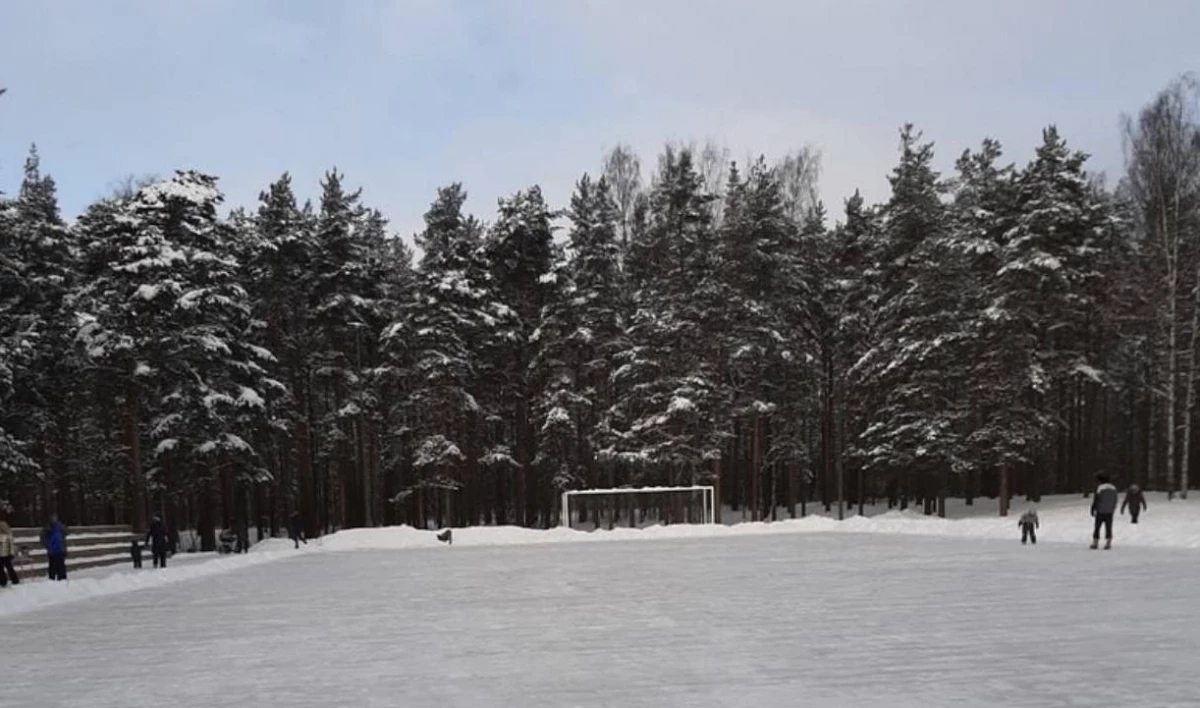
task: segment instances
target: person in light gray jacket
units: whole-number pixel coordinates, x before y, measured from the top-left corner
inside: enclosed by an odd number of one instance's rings
[[[1111,549],[1113,518],[1117,510],[1119,495],[1117,490],[1106,475],[1102,474],[1096,476],[1098,485],[1095,491],[1091,508],[1091,513],[1094,518],[1094,528],[1091,549],[1098,548],[1101,527],[1104,526],[1106,542],[1105,549]]]

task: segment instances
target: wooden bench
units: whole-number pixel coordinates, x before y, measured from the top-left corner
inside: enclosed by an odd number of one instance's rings
[[[140,537],[133,533],[130,526],[80,526],[67,528],[67,569],[69,578],[72,571],[125,564],[132,565],[129,551],[131,542]],[[14,528],[13,533],[17,554],[14,563],[20,578],[45,578],[47,574],[47,553],[41,542],[41,528]],[[144,556],[146,563],[150,562],[148,550]]]

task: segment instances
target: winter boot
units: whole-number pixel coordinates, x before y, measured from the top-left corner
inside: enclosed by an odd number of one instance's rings
[[[1105,550],[1110,550],[1112,547],[1112,539],[1110,538],[1111,539],[1106,539],[1105,547]]]
[[[1094,550],[1098,548],[1098,539],[1093,539],[1092,544],[1091,542],[1090,549]]]

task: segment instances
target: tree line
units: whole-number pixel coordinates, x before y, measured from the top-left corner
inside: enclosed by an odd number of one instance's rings
[[[1096,471],[1186,496],[1193,453],[1200,308],[1200,90],[1185,75],[1123,124],[1127,171],[1111,188],[1052,126],[1024,167],[1008,163],[994,139],[962,153],[949,176],[935,170],[933,144],[904,125],[888,201],[870,205],[856,192],[832,216],[816,196],[820,154],[807,147],[778,160],[737,164],[716,146],[667,145],[650,171],[628,147],[613,149],[596,175],[582,175],[565,209],[553,208],[536,185],[500,201],[490,223],[469,214],[461,183],[438,189],[412,249],[336,170],[324,174],[318,203],[299,203],[286,173],[263,191],[255,208],[226,210],[216,177],[190,170],[132,185],[92,204],[71,223],[60,216],[54,182],[31,149],[18,192],[0,199],[0,508],[16,524],[37,524],[52,511],[74,524],[127,522],[144,529],[148,514],[160,514],[172,528],[195,528],[209,549],[216,529],[261,525],[276,531],[295,512],[310,532],[369,525],[556,524],[563,489],[715,483],[722,503],[754,520],[874,501],[944,513],[945,497],[1010,497],[1086,491]]]

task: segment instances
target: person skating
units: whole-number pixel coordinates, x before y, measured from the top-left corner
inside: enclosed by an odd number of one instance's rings
[[[303,522],[298,512],[293,512],[290,519],[290,532],[297,550],[302,542],[307,546],[307,541],[304,534]]]
[[[152,555],[154,568],[166,568],[169,545],[169,538],[165,526],[160,517],[156,515],[150,525],[146,538],[146,545],[150,546]]]
[[[1113,517],[1117,509],[1118,492],[1106,475],[1101,474],[1096,477],[1098,485],[1095,491],[1091,508],[1091,513],[1094,518],[1094,528],[1091,548],[1095,550],[1098,546],[1101,528],[1104,527],[1106,542],[1105,549],[1111,549]]]
[[[67,552],[66,531],[56,515],[52,514],[48,523],[42,533],[42,543],[47,552],[48,570],[48,578],[53,581],[67,581],[66,558]]]
[[[1028,509],[1020,518],[1018,524],[1022,534],[1021,542],[1023,545],[1029,542],[1036,545],[1037,541],[1036,536],[1036,529],[1040,526],[1037,512],[1033,509]]]
[[[1143,491],[1136,484],[1132,484],[1128,488],[1120,509],[1120,513],[1124,514],[1127,507],[1130,513],[1131,519],[1131,523],[1137,524],[1140,513],[1148,508]]]
[[[10,526],[5,522],[0,520],[0,587],[4,587],[10,582],[14,585],[19,584],[19,577],[13,565],[16,549],[14,538]]]

